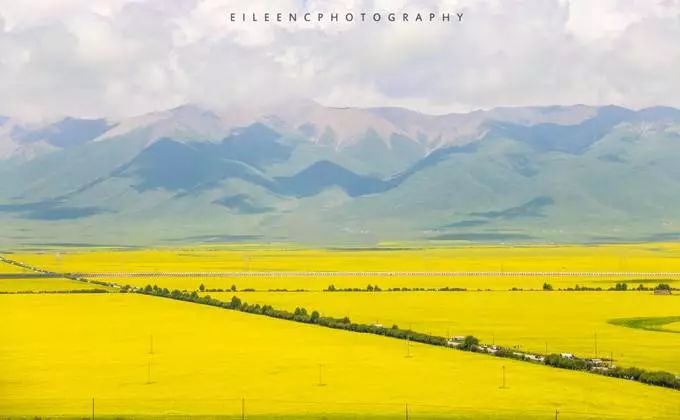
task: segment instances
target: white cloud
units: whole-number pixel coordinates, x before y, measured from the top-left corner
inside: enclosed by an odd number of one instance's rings
[[[28,1],[0,0],[0,113],[41,119],[65,115],[124,117],[192,102],[220,109],[246,104],[276,102],[288,97],[314,98],[330,105],[353,106],[392,105],[412,107],[428,112],[456,111],[495,106],[588,103],[593,104],[614,103],[634,107],[662,104],[680,106],[680,45],[680,0],[526,0],[509,2],[498,0],[397,1],[375,0],[284,0],[275,2],[260,0],[80,0]],[[227,12],[330,11],[465,12],[464,22],[420,24],[389,23],[228,23]]]

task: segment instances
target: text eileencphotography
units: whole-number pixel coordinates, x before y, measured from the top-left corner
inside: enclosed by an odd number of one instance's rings
[[[459,23],[463,21],[464,13],[459,11],[453,12],[395,12],[373,11],[355,11],[333,12],[316,11],[296,12],[238,12],[228,11],[226,20],[231,23],[358,23]]]

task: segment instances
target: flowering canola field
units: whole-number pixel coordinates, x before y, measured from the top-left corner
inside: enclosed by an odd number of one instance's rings
[[[141,295],[112,293],[85,295],[0,295],[0,413],[4,416],[62,415],[89,418],[94,407],[97,416],[148,416],[152,418],[179,416],[188,414],[239,419],[243,408],[246,418],[402,419],[407,409],[412,419],[462,418],[469,419],[553,418],[557,409],[563,419],[676,419],[680,405],[676,391],[622,380],[412,343],[408,352],[404,341],[300,324],[206,306]],[[502,387],[502,373],[505,365],[506,383]]]
[[[579,286],[608,288],[620,281],[627,281],[632,288],[642,284],[653,285],[661,280],[673,284],[680,284],[680,277],[649,279],[634,275],[626,277],[528,277],[517,274],[521,272],[680,272],[680,244],[670,243],[652,244],[492,246],[471,245],[443,248],[413,244],[407,247],[389,244],[369,249],[305,249],[292,246],[250,245],[219,245],[176,249],[74,249],[54,251],[25,251],[12,254],[15,259],[53,271],[77,273],[178,272],[312,272],[309,276],[290,277],[286,276],[248,277],[243,276],[195,278],[187,277],[113,277],[108,280],[140,286],[154,284],[172,289],[195,290],[202,283],[209,288],[228,288],[234,283],[239,288],[266,290],[279,288],[321,290],[332,284],[341,288],[365,287],[367,283],[378,284],[381,288],[400,287],[421,287],[425,288],[458,287],[470,289],[507,290],[513,288],[540,289],[546,280],[558,289]],[[492,272],[506,275],[466,276],[319,276],[313,272]]]
[[[443,336],[474,335],[484,343],[493,343],[538,353],[554,353],[569,352],[584,357],[614,358],[616,364],[680,373],[680,333],[650,331],[614,325],[609,320],[624,318],[674,316],[680,315],[680,295],[657,296],[650,292],[544,292],[504,292],[315,292],[293,293],[244,292],[238,293],[205,293],[228,302],[234,294],[247,303],[269,304],[277,308],[292,310],[299,306],[310,310],[317,310],[324,315],[336,317],[348,316],[353,322],[378,323],[388,326],[395,324],[401,327]],[[673,323],[663,328],[673,328]]]

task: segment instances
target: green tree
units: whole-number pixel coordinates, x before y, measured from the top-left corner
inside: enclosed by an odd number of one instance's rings
[[[205,286],[202,282],[199,287],[199,290],[202,292],[206,291],[205,290]]]
[[[543,290],[546,291],[551,291],[553,290],[553,286],[550,284],[546,282],[544,282],[543,286]]]
[[[471,350],[479,345],[479,339],[473,336],[470,335],[465,337],[459,348],[465,350]]]
[[[241,300],[236,296],[233,296],[231,300],[230,307],[234,309],[238,309],[241,308],[242,304]]]

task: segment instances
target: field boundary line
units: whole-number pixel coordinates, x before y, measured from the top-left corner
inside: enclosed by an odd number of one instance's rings
[[[524,271],[520,272],[498,271],[211,271],[207,272],[163,271],[151,271],[147,272],[91,272],[63,273],[76,276],[101,278],[102,277],[305,277],[316,276],[341,277],[345,276],[360,277],[372,277],[409,276],[416,277],[421,276],[426,277],[430,276],[451,277],[639,277],[668,278],[680,278],[680,272],[608,272],[586,271]]]

